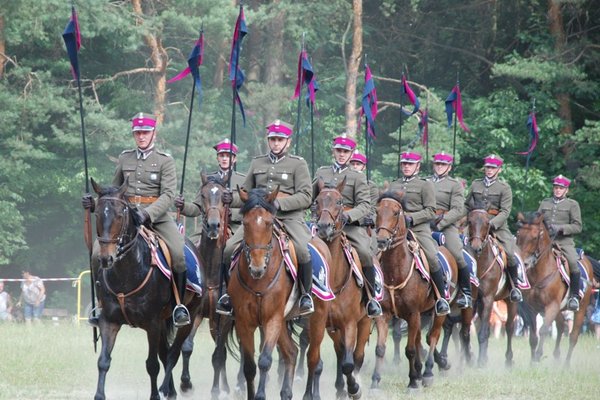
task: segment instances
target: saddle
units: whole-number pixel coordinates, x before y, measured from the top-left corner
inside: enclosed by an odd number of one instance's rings
[[[409,251],[412,253],[415,267],[422,277],[425,280],[430,283],[431,287],[435,289],[430,273],[430,267],[424,251],[418,242],[416,236],[412,230],[408,230],[407,237]],[[442,269],[445,281],[447,282],[452,282],[451,270],[449,262],[443,254],[438,251],[437,255],[437,259]],[[444,298],[449,299],[451,298],[448,283],[445,288],[445,293],[441,294]]]
[[[490,234],[488,237],[495,259],[503,272],[498,287],[498,291],[499,293],[504,286],[508,278],[506,269],[507,267],[507,254],[503,246],[498,241],[494,234]],[[517,260],[517,264],[518,278],[516,283],[518,288],[521,289],[526,290],[531,288],[525,269],[525,265],[519,253],[515,251],[515,256]],[[485,270],[481,277],[482,278],[488,272]]]
[[[552,252],[555,259],[557,268],[563,280],[569,289],[570,286],[570,278],[568,262],[561,247],[558,243],[552,243]],[[589,277],[586,270],[581,261],[585,255],[583,249],[577,248],[576,250],[578,255],[577,266],[579,268],[581,275],[579,293],[580,298],[582,299],[588,285]],[[564,301],[568,298],[569,294],[567,290]]]

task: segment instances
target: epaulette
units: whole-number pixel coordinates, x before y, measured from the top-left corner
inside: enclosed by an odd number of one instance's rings
[[[157,153],[164,156],[169,157],[170,157],[172,156],[168,153],[162,151],[156,150]]]
[[[459,182],[459,180],[457,178],[449,176],[447,176],[446,179],[447,179],[454,182]]]
[[[327,169],[332,167],[330,166],[322,166],[318,168],[317,171],[324,169]]]
[[[253,159],[257,159],[264,158],[268,157],[268,154],[261,154],[263,155],[258,155],[253,157]]]
[[[481,178],[477,178],[473,180],[473,182],[480,181],[481,182],[485,179]]]
[[[289,155],[290,158],[292,158],[300,160],[304,160],[304,158],[300,156],[294,155]]]
[[[122,154],[131,153],[136,151],[136,149],[130,149],[122,151],[121,155]]]
[[[239,171],[234,171],[235,174],[242,177],[246,177],[246,174],[245,173],[237,172]]]

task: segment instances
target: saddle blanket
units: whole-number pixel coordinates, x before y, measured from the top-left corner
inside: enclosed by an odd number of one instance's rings
[[[480,283],[478,278],[477,275],[477,263],[475,259],[469,252],[464,249],[462,251],[464,259],[470,272],[470,281],[474,286],[479,287]]]
[[[375,284],[373,296],[377,301],[382,301],[384,293],[384,282],[383,273],[381,269],[380,264],[377,257],[373,257],[373,265],[375,269]],[[364,287],[364,279],[362,274],[353,256],[352,248],[349,244],[349,246],[342,246],[346,258],[351,266],[354,277],[359,287]]]
[[[525,269],[525,265],[519,253],[515,251],[515,256],[517,259],[517,269],[518,273],[517,288],[526,290],[531,288]],[[488,236],[488,239],[492,245],[492,250],[495,257],[503,272],[506,268],[502,255],[504,251],[503,249],[501,250],[500,246],[494,237]],[[503,285],[503,281],[502,279],[499,285],[499,290]]]
[[[187,278],[186,289],[195,293],[199,296],[202,296],[203,292],[203,278],[201,272],[199,259],[197,258],[193,249],[186,244],[184,250],[187,272]],[[170,280],[172,272],[170,267],[168,265],[164,254],[160,246],[150,245],[153,261],[157,266],[164,276]]]
[[[577,264],[580,271],[581,277],[580,282],[579,295],[580,299],[583,297],[591,280],[586,269],[584,267],[582,263],[578,259]],[[562,262],[561,257],[556,257],[556,261],[558,269],[561,275],[564,282],[570,287],[570,275],[567,266]],[[566,296],[568,298],[568,291]]]
[[[422,258],[424,253],[420,250],[418,254],[413,253],[415,263],[415,267],[421,275],[423,279],[433,284],[429,271],[425,266]],[[451,282],[452,276],[452,272],[450,267],[449,262],[442,252],[438,251],[437,256],[437,261],[441,268],[445,278],[446,282]],[[444,296],[447,300],[450,299],[450,294],[448,286],[449,285],[445,285]]]

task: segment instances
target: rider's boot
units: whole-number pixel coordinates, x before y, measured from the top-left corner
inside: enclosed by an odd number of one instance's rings
[[[376,279],[375,281],[376,273],[375,266],[367,266],[363,268],[363,274],[368,284],[367,290],[371,290],[371,295],[366,306],[367,313],[368,317],[373,318],[377,317],[382,315],[382,309],[380,304],[375,298]]]
[[[437,288],[440,295],[435,304],[435,311],[436,315],[440,316],[447,315],[450,311],[449,303],[444,296],[446,292],[444,278],[441,268],[436,271],[431,273],[431,277],[433,282]]]
[[[512,288],[510,292],[510,302],[522,302],[523,300],[522,294],[520,290],[517,286],[518,278],[518,264],[516,256],[513,256],[512,259],[508,257],[507,269],[509,274]]]
[[[567,304],[567,309],[571,311],[579,311],[579,297],[580,281],[581,275],[579,271],[575,272],[576,273],[570,272],[570,293],[569,298]],[[574,268],[578,268],[577,266]]]
[[[173,315],[172,316],[174,325],[177,327],[185,326],[191,323],[190,315],[189,312],[183,303],[185,295],[187,278],[187,271],[177,272],[173,270],[173,278],[175,282],[180,299],[180,304],[176,305],[173,311]]]
[[[470,273],[469,268],[465,266],[465,267],[458,269],[458,282],[461,292],[456,302],[457,306],[461,309],[472,308],[472,297],[471,290]]]
[[[233,316],[233,308],[228,293],[226,292],[227,284],[227,278],[225,278],[225,291],[223,295],[219,298],[216,304],[216,313],[223,315],[229,316]],[[225,264],[220,264],[223,272],[223,276],[226,277],[228,276],[226,272],[228,266]]]
[[[300,263],[298,267],[298,275],[301,281],[300,290],[301,290],[301,294],[298,305],[298,315],[302,316],[310,314],[314,311],[314,304],[311,293],[312,293],[312,262],[310,261],[305,263]]]

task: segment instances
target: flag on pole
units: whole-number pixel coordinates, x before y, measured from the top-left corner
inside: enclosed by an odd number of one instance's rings
[[[201,31],[199,39],[196,41],[194,46],[188,58],[188,65],[185,69],[175,76],[167,81],[167,83],[171,83],[180,80],[191,73],[194,80],[195,87],[198,92],[198,102],[200,106],[202,98],[202,86],[200,74],[199,69],[203,62],[204,42],[203,31]]]
[[[236,102],[239,104],[244,124],[246,120],[242,101],[239,95],[239,89],[242,87],[245,80],[245,76],[243,72],[239,67],[239,58],[241,50],[241,46],[243,39],[248,33],[243,7],[241,6],[234,30],[229,65],[229,76],[235,94]]]
[[[81,46],[81,37],[77,14],[74,6],[72,6],[72,12],[69,20],[62,35],[64,40],[70,61],[72,73],[75,80],[78,80],[80,76],[78,61],[78,52]]]
[[[422,145],[426,146],[428,142],[428,112],[427,108],[423,111],[419,110],[421,117],[418,124],[419,129],[421,137]]]
[[[364,114],[366,118],[367,130],[369,136],[372,140],[376,138],[375,129],[375,121],[378,111],[377,96],[373,78],[369,66],[365,63],[365,85],[363,90],[361,114]]]
[[[402,89],[403,91],[407,96],[410,102],[414,107],[412,113],[409,115],[412,115],[419,111],[420,105],[419,99],[418,99],[413,91],[410,87],[406,78],[404,74],[402,76]]]
[[[530,142],[528,150],[524,152],[517,152],[517,154],[524,155],[530,155],[533,151],[537,145],[539,137],[539,133],[536,118],[535,112],[533,110],[529,115],[527,121],[527,125],[530,136]]]
[[[445,101],[445,104],[448,122],[448,127],[452,127],[452,121],[453,113],[456,112],[457,121],[458,121],[462,129],[467,132],[470,132],[469,128],[465,124],[463,120],[463,115],[461,95],[458,83],[452,90]]]
[[[293,100],[299,97],[301,93],[303,84],[307,86],[307,106],[309,101],[314,105],[316,97],[315,94],[320,89],[316,80],[313,68],[308,58],[307,52],[303,49],[299,55],[296,87],[292,100]]]

